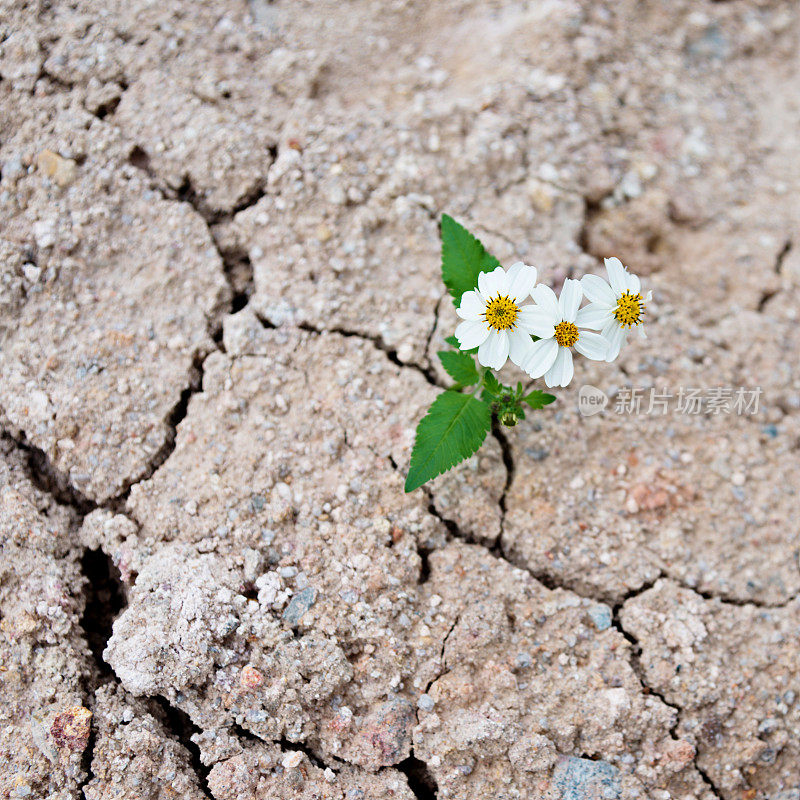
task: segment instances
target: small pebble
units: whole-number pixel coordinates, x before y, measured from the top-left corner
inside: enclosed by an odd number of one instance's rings
[[[312,587],[307,587],[292,598],[283,614],[283,620],[292,626],[297,625],[303,616],[314,604],[316,600],[316,590]]]
[[[37,283],[41,275],[41,269],[37,266],[31,263],[25,263],[22,268],[26,279],[31,283]]]
[[[610,608],[605,605],[597,605],[590,608],[588,613],[594,624],[597,630],[601,631],[606,630],[612,626],[612,613]]]
[[[539,462],[545,460],[549,454],[549,450],[545,449],[535,448],[526,448],[526,453],[535,461]]]
[[[521,669],[525,669],[532,666],[533,660],[530,654],[526,652],[517,654],[515,661],[516,666]]]
[[[66,749],[76,752],[81,752],[86,748],[91,731],[91,724],[92,712],[88,709],[81,706],[73,706],[55,716],[50,731],[54,741],[59,748]]]
[[[282,762],[283,767],[288,771],[297,767],[302,762],[303,753],[299,751],[292,751],[284,755]]]
[[[43,150],[37,158],[37,168],[62,188],[67,186],[75,180],[77,173],[77,166],[75,161],[71,159],[66,159],[50,150]]]
[[[435,705],[435,701],[427,694],[423,694],[419,697],[417,705],[422,710],[428,712],[432,711]]]
[[[254,689],[263,683],[263,675],[251,665],[247,664],[242,670],[240,676],[240,683],[243,688],[248,689]]]

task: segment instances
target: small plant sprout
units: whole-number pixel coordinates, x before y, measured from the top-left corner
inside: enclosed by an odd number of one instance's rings
[[[509,359],[533,379],[543,377],[546,387],[567,386],[573,378],[573,352],[596,361],[613,361],[618,355],[630,328],[641,325],[650,293],[642,297],[639,277],[629,273],[617,258],[605,260],[609,281],[590,274],[579,280],[566,279],[558,297],[548,285],[538,282],[537,268],[517,262],[506,271],[480,241],[448,215],[443,215],[441,223],[442,253],[442,276],[461,321],[446,342],[454,349],[438,352],[438,358],[455,385],[439,394],[418,426],[404,491],[411,492],[476,453],[494,424],[512,427],[525,418],[525,410],[538,410],[555,401],[555,396],[538,389],[529,390],[519,381],[514,388],[502,384],[492,371],[502,369]],[[583,297],[591,302],[581,308]]]

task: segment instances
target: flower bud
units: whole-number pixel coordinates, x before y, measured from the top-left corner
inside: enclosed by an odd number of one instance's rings
[[[509,427],[515,426],[519,420],[519,417],[514,409],[507,409],[502,412],[499,417],[499,420],[502,425]]]

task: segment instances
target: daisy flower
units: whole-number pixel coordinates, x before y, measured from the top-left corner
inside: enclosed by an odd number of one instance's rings
[[[629,329],[639,325],[640,336],[644,337],[643,317],[646,310],[645,304],[652,299],[652,291],[648,292],[646,296],[642,297],[640,280],[637,275],[629,273],[618,258],[606,258],[605,265],[609,281],[594,275],[586,275],[580,280],[584,294],[590,302],[582,311],[584,325],[590,329],[600,330],[609,343],[606,361],[610,362],[616,359],[625,340]]]
[[[605,359],[608,348],[608,341],[600,334],[578,329],[585,326],[583,316],[586,309],[579,309],[582,298],[581,282],[566,278],[559,298],[551,288],[543,284],[536,286],[531,294],[536,304],[525,315],[531,332],[541,338],[532,345],[526,358],[520,366],[534,379],[543,376],[547,387],[567,386],[574,375],[572,348],[589,359],[601,361]]]
[[[464,321],[457,326],[455,335],[462,350],[468,350],[478,347],[478,361],[482,366],[500,370],[509,358],[519,366],[533,344],[530,334],[534,332],[529,325],[527,316],[533,306],[520,306],[521,302],[528,297],[536,284],[537,268],[517,262],[506,271],[500,266],[489,272],[481,272],[478,277],[478,288],[463,293],[457,313]]]

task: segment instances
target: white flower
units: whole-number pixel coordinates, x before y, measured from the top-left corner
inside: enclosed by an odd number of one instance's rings
[[[581,280],[583,291],[590,303],[581,311],[584,325],[590,329],[600,330],[609,343],[606,361],[610,362],[616,359],[631,327],[639,326],[640,335],[644,338],[643,316],[646,310],[645,303],[652,299],[652,291],[643,297],[639,277],[627,271],[618,258],[606,258],[605,263],[609,282],[596,275],[585,275]]]
[[[581,284],[578,280],[566,279],[559,299],[551,288],[543,284],[537,285],[531,294],[536,304],[527,314],[527,321],[534,334],[541,338],[532,345],[528,355],[521,366],[533,379],[543,376],[547,387],[567,386],[573,377],[574,368],[571,347],[589,359],[603,361],[608,348],[607,340],[599,334],[578,329],[584,325],[583,316],[586,309],[579,309],[582,298]]]
[[[491,272],[481,272],[478,277],[478,288],[463,293],[457,313],[464,321],[457,326],[455,335],[462,350],[468,350],[478,347],[478,360],[481,365],[498,370],[502,368],[509,357],[515,364],[520,365],[533,343],[530,335],[533,331],[527,321],[529,312],[534,306],[520,306],[521,302],[528,297],[536,284],[537,268],[518,262],[511,266],[507,273],[500,265]]]

